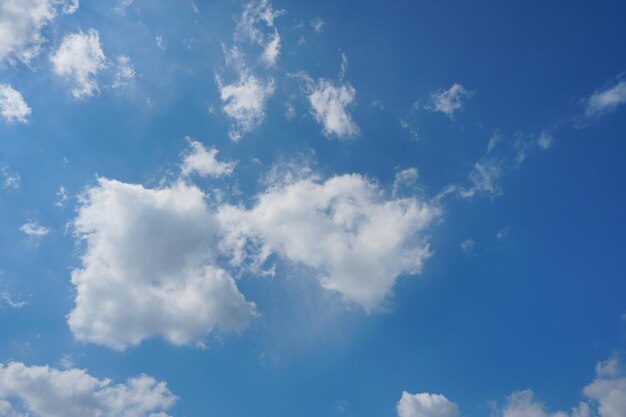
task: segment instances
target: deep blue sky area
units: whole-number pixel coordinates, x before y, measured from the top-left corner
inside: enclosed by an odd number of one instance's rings
[[[626,243],[626,2],[416,1],[180,1],[0,0],[0,417],[171,417],[323,417],[626,417]]]

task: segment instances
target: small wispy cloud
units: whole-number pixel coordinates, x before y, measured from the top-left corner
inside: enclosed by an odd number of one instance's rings
[[[8,292],[2,291],[4,292],[0,292],[0,308],[7,307],[18,309],[22,308],[27,305],[28,305],[28,302],[21,300],[17,300],[12,297]]]
[[[30,237],[37,238],[41,238],[47,235],[50,231],[50,229],[46,227],[41,225],[35,221],[31,220],[26,223],[20,226],[19,230]]]
[[[0,188],[11,188],[16,189],[20,187],[21,183],[21,177],[19,173],[15,171],[13,171],[9,165],[0,163]]]
[[[471,97],[474,93],[474,92],[466,90],[461,84],[455,83],[449,89],[445,90],[441,89],[436,91],[431,94],[431,98],[430,105],[426,107],[429,110],[443,113],[451,119],[453,120],[455,112],[460,111],[464,105],[464,100]]]
[[[594,92],[585,102],[585,116],[588,118],[597,118],[614,111],[622,105],[626,103],[626,80],[622,80],[608,88]]]

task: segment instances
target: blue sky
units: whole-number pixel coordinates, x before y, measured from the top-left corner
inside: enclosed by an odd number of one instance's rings
[[[626,417],[626,267],[623,263],[626,190],[626,54],[626,4],[619,2],[382,2],[178,1],[0,0],[0,417],[332,416],[361,417]]]

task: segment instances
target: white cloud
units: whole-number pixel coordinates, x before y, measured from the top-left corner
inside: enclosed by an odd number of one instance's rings
[[[585,115],[590,118],[596,118],[616,110],[620,106],[626,102],[626,81],[620,81],[615,85],[604,90],[598,91],[593,94],[587,99],[585,107]]]
[[[473,92],[466,90],[462,85],[455,83],[447,90],[443,90],[441,89],[431,94],[431,105],[429,106],[429,110],[441,112],[445,114],[452,119],[454,118],[454,113],[463,108],[463,100],[472,96]]]
[[[16,189],[20,187],[21,183],[21,178],[19,173],[11,170],[11,169],[8,165],[0,163],[0,176],[2,180],[1,187],[4,188],[12,188]]]
[[[135,69],[131,62],[129,57],[123,55],[117,56],[117,66],[112,85],[113,88],[123,88],[129,85],[134,79],[136,75]]]
[[[264,82],[260,80],[253,74],[241,73],[239,83],[228,84],[224,85],[219,77],[215,78],[220,92],[220,97],[224,105],[223,112],[233,120],[229,134],[233,141],[239,141],[243,135],[250,132],[260,125],[265,116],[265,109],[267,101],[274,92],[275,88],[273,79]]]
[[[50,232],[49,228],[40,225],[35,221],[30,221],[20,226],[19,230],[30,237],[39,238],[46,236]]]
[[[589,398],[597,403],[600,417],[624,417],[626,412],[626,373],[623,365],[618,357],[613,357],[607,361],[599,364],[596,367],[597,376],[595,380],[584,388],[583,393]]]
[[[453,187],[459,194],[462,198],[470,198],[474,196],[478,193],[484,193],[493,197],[502,194],[502,190],[498,182],[502,174],[502,170],[498,161],[486,159],[475,163],[469,175],[471,186],[466,188],[460,187]]]
[[[70,328],[78,340],[96,343],[120,350],[151,337],[161,337],[176,345],[201,343],[216,325],[222,330],[241,330],[254,313],[254,304],[246,302],[230,275],[215,264],[218,233],[218,226],[209,210],[204,193],[196,187],[180,183],[160,189],[147,189],[142,186],[100,178],[97,185],[85,191],[74,224],[76,237],[85,243],[81,267],[73,271],[71,280],[76,289],[75,306],[67,318]]]
[[[60,2],[62,5],[62,12],[65,14],[72,14],[76,12],[78,10],[79,6],[79,0],[61,0]]]
[[[391,292],[398,275],[419,273],[424,262],[431,254],[427,241],[426,230],[440,214],[439,209],[414,198],[385,199],[382,191],[377,184],[359,175],[341,175],[321,182],[314,176],[299,177],[296,172],[292,182],[278,181],[257,197],[254,206],[248,210],[241,207],[222,206],[217,216],[228,234],[222,244],[233,253],[233,265],[242,265],[249,256],[254,266],[261,265],[271,253],[277,253],[285,259],[314,270],[324,288],[341,294],[344,300],[362,306],[367,312],[377,308]]]
[[[284,14],[284,10],[274,10],[272,4],[266,0],[255,0],[246,4],[238,22],[234,38],[241,41],[246,40],[263,47],[263,51],[260,59],[269,67],[275,66],[281,49],[281,38],[274,24],[274,19]]]
[[[8,123],[20,122],[24,124],[28,122],[27,118],[31,113],[31,108],[28,106],[20,92],[14,89],[10,85],[4,84],[0,84],[0,113]]]
[[[325,25],[325,22],[319,17],[312,20],[311,20],[310,24],[314,31],[318,33],[324,32],[323,31],[323,29]]]
[[[172,407],[177,398],[169,390],[166,384],[146,375],[141,375],[129,379],[125,384],[114,384],[108,379],[98,379],[79,369],[59,370],[45,366],[28,366],[19,362],[13,362],[6,365],[0,364],[0,415],[13,417],[35,415],[42,417],[82,417],[89,416],[112,417],[170,417],[164,412]],[[22,409],[28,414],[22,414]]]
[[[348,108],[354,104],[356,94],[356,90],[349,84],[342,84],[338,85],[327,79],[319,79],[315,84],[311,79],[307,83],[307,90],[308,98],[315,120],[323,126],[323,133],[328,137],[334,136],[340,139],[347,139],[360,135],[360,130],[348,112]]]
[[[106,58],[101,46],[98,31],[91,29],[85,33],[81,31],[77,33],[66,35],[63,39],[59,47],[50,57],[55,74],[64,78],[71,83],[71,94],[78,99],[91,96],[99,90],[98,85],[97,76],[106,66]]]
[[[0,61],[6,60],[12,63],[19,60],[27,64],[40,53],[42,45],[45,41],[41,32],[44,26],[49,23],[55,18],[57,11],[57,6],[61,6],[62,12],[67,14],[72,13],[78,8],[78,1],[40,0],[3,0],[0,4]]]
[[[402,186],[411,185],[415,183],[418,177],[418,172],[416,168],[412,167],[400,171],[396,173],[392,189],[392,195],[395,199]]]
[[[401,398],[397,404],[396,408],[398,417],[459,417],[459,412],[457,406],[443,395],[426,393],[411,394],[403,390]]]
[[[208,150],[199,142],[188,138],[191,149],[184,154],[184,158],[181,167],[181,172],[183,176],[188,176],[194,173],[203,176],[217,177],[231,175],[235,166],[235,162],[221,162],[216,160],[216,156],[218,151],[215,147]]]
[[[18,309],[23,307],[27,305],[28,303],[24,301],[19,300],[15,300],[9,293],[2,291],[4,292],[0,292],[0,308],[3,308],[5,306]],[[2,416],[2,413],[0,413],[0,416]]]
[[[165,42],[162,36],[157,35],[155,38],[156,44],[159,49],[164,50],[166,49]]]
[[[564,412],[549,413],[545,411],[545,406],[540,402],[535,400],[533,392],[528,390],[513,392],[508,398],[504,408],[501,412],[501,417],[568,417],[568,414]],[[587,404],[581,403],[578,407],[572,410],[572,417],[589,417],[589,408]]]
[[[553,138],[551,134],[545,131],[542,131],[537,142],[539,146],[542,150],[546,150],[550,148],[552,146],[553,142]]]
[[[465,239],[460,245],[461,249],[465,252],[467,253],[472,252],[475,246],[475,241],[472,239]]]
[[[496,235],[497,238],[503,240],[501,239],[505,239],[508,236],[509,232],[509,227],[507,226],[505,227],[504,227],[499,230],[498,231]]]
[[[626,417],[626,371],[619,356],[615,356],[606,361],[596,364],[596,377],[594,381],[583,389],[583,393],[589,401],[581,401],[568,412],[564,411],[550,412],[546,410],[546,406],[536,398],[531,390],[516,391],[509,395],[502,407],[495,406],[491,416],[499,417]],[[403,391],[401,400],[397,404],[398,417],[455,417],[459,416],[456,406],[442,395],[424,394],[412,395]]]
[[[268,43],[266,45],[261,57],[261,60],[269,67],[275,66],[277,62],[280,52],[281,46],[280,42],[281,38],[278,32],[275,32]]]
[[[64,186],[60,186],[56,194],[57,196],[57,201],[55,201],[54,206],[60,208],[64,208],[69,198],[67,194],[67,192]]]

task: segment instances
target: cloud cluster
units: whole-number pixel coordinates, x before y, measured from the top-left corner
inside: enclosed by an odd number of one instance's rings
[[[81,267],[73,271],[71,280],[76,289],[75,307],[68,316],[68,324],[78,340],[93,342],[120,350],[151,337],[161,337],[176,345],[202,342],[215,326],[225,331],[242,329],[254,313],[255,306],[245,300],[229,273],[215,265],[218,226],[210,213],[204,194],[197,187],[179,183],[164,188],[148,189],[142,186],[100,178],[97,185],[88,189],[84,194],[74,224],[76,236],[86,244]]]
[[[15,122],[24,124],[28,122],[27,118],[31,113],[31,108],[28,106],[20,92],[14,89],[10,85],[4,84],[0,84],[0,113],[4,118],[7,123],[15,123]]]
[[[146,375],[140,375],[130,379],[124,384],[113,384],[109,379],[98,379],[79,369],[59,370],[43,366],[28,366],[19,362],[13,362],[6,365],[0,364],[0,416],[13,417],[26,417],[32,414],[42,417],[82,417],[89,416],[112,417],[169,417],[165,411],[172,407],[177,398],[169,390],[166,384]]]
[[[0,4],[0,62],[7,61],[14,63],[19,60],[27,64],[40,53],[44,38],[41,32],[45,25],[51,22],[57,14],[58,7],[62,13],[70,14],[78,10],[78,0],[3,0]]]
[[[55,74],[66,79],[70,86],[70,91],[73,97],[79,99],[89,97],[99,90],[97,76],[106,66],[106,58],[100,43],[99,33],[95,29],[90,29],[86,33],[82,31],[65,36],[57,50],[51,54],[50,58]]]
[[[568,412],[563,411],[551,412],[547,411],[545,405],[535,397],[534,393],[530,390],[515,391],[507,399],[503,407],[496,407],[492,413],[493,417],[590,417],[594,416],[603,417],[624,417],[626,410],[626,375],[623,364],[616,356],[605,362],[599,363],[596,367],[596,379],[582,390],[588,401],[581,401]],[[455,404],[451,402],[443,395],[423,393],[412,395],[404,391],[396,407],[398,417],[458,417],[459,413]]]
[[[415,198],[386,199],[377,184],[357,174],[336,176],[322,182],[315,177],[307,177],[269,187],[265,192],[257,196],[255,205],[249,209],[233,206],[222,206],[217,216],[228,234],[223,244],[232,251],[234,264],[241,263],[248,255],[253,257],[256,266],[273,252],[290,261],[313,269],[324,288],[341,294],[344,300],[359,305],[369,312],[379,306],[390,293],[399,275],[419,273],[424,262],[431,254],[427,241],[426,230],[440,214],[439,209]],[[250,253],[250,247],[257,247],[256,252]]]

